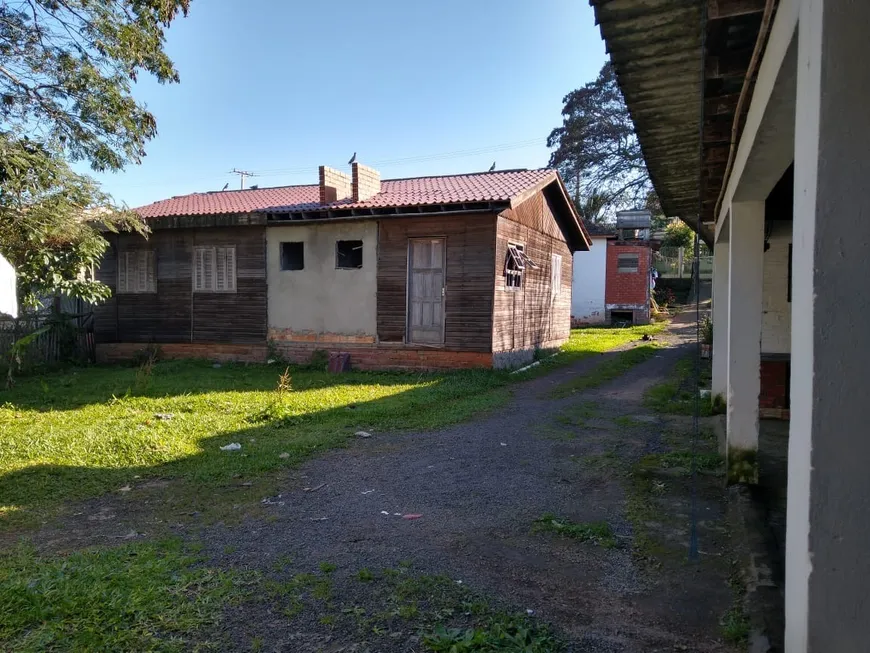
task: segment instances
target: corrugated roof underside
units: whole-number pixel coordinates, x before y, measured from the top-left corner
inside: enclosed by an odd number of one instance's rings
[[[699,208],[700,132],[702,90],[702,0],[590,0],[635,125],[650,175],[666,215],[679,217],[691,225],[696,225]]]

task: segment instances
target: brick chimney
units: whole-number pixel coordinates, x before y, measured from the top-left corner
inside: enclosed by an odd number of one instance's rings
[[[319,166],[319,196],[320,204],[326,204],[340,200],[351,198],[351,178],[346,174],[332,168],[325,166]]]
[[[376,170],[370,167],[354,162],[352,165],[352,197],[355,202],[366,200],[381,192],[381,186],[380,173]]]

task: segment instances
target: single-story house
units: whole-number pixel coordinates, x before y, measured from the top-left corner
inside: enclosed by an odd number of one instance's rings
[[[148,343],[160,344],[165,355],[264,361],[270,347],[292,361],[307,362],[316,351],[347,352],[354,368],[437,368],[512,366],[532,359],[537,349],[558,347],[569,337],[573,252],[588,250],[592,242],[556,171],[545,169],[385,180],[373,169],[355,162],[351,175],[321,166],[318,184],[193,194],[160,201],[137,209],[153,230],[148,240],[133,234],[108,235],[112,243],[97,276],[114,290],[112,299],[95,309],[99,359],[125,358]]]

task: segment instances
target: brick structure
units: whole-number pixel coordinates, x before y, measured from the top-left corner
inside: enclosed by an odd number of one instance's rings
[[[613,314],[631,314],[633,324],[647,324],[650,319],[649,309],[650,301],[650,266],[651,250],[647,242],[633,241],[609,240],[607,244],[605,299],[605,321],[610,324],[613,320]],[[630,265],[634,260],[636,256],[636,268]]]
[[[159,348],[161,358],[168,359],[202,359],[225,362],[239,362],[262,363],[267,360],[267,345],[253,344],[187,343],[164,343],[152,345],[144,343],[131,343],[96,343],[96,357],[98,363],[115,363],[133,359],[137,352],[152,346]]]
[[[350,198],[352,195],[352,183],[351,178],[347,174],[326,166],[319,166],[319,200],[320,204],[325,204]]]
[[[356,162],[352,164],[352,197],[353,201],[358,202],[367,200],[381,192],[381,181],[380,174],[377,170]]]
[[[759,413],[762,418],[789,419],[790,407],[790,359],[789,355],[763,357],[760,366],[760,380]]]

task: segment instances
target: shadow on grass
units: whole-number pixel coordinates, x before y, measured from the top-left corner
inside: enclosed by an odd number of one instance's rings
[[[250,406],[244,427],[201,436],[185,432],[206,414],[176,414],[169,420],[147,420],[139,425],[130,415],[139,398],[119,399],[105,419],[105,440],[96,439],[94,447],[118,448],[124,455],[104,465],[33,464],[0,475],[0,506],[7,510],[7,518],[0,521],[15,527],[15,514],[55,512],[65,504],[97,497],[126,488],[140,486],[156,479],[179,481],[160,500],[169,505],[183,505],[186,510],[203,511],[226,495],[229,500],[238,501],[240,485],[254,480],[252,492],[263,492],[277,473],[292,467],[325,450],[343,446],[359,431],[387,432],[434,429],[466,419],[504,404],[510,396],[507,374],[471,371],[424,377],[423,384],[367,401],[350,401],[324,409],[300,413],[285,398],[273,391],[266,400]],[[134,420],[126,424],[132,439],[113,437],[110,432],[123,419]],[[86,447],[70,451],[70,459],[95,459],[99,453]],[[187,449],[172,449],[173,430],[186,440]],[[239,451],[221,451],[219,447],[235,442],[242,444]],[[276,369],[269,368],[269,377],[273,385]],[[30,441],[21,446],[39,446]],[[134,464],[139,459],[150,462]]]
[[[0,394],[0,420],[4,426],[5,451],[0,452],[0,497],[0,528],[17,520],[12,516],[53,512],[67,503],[85,500],[157,479],[173,480],[173,489],[158,496],[158,501],[200,510],[210,503],[239,500],[241,484],[249,482],[261,498],[280,473],[320,452],[344,445],[358,431],[427,431],[464,420],[508,402],[511,385],[540,376],[638,337],[649,329],[591,329],[574,332],[562,355],[521,375],[485,369],[445,373],[385,373],[353,372],[335,375],[303,368],[291,368],[292,390],[283,394],[275,390],[280,365],[223,365],[217,368],[204,361],[169,361],[157,363],[151,375],[136,388],[136,367],[100,367],[72,369],[22,381],[14,390]],[[596,381],[619,374],[609,366],[591,379]],[[241,451],[225,452],[219,448],[235,441],[242,445]]]

